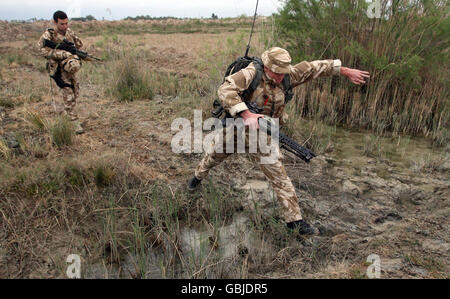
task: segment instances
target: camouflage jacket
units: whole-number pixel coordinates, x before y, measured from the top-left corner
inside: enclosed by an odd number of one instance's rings
[[[234,117],[239,113],[247,109],[246,105],[240,97],[240,93],[247,89],[256,75],[256,69],[252,62],[248,67],[226,78],[224,83],[219,87],[218,94],[224,108],[227,111]],[[285,103],[284,92],[281,85],[278,85],[264,73],[260,84],[252,95],[250,101],[255,102],[264,109],[263,114],[276,118],[280,118],[281,125],[287,116],[284,113]],[[310,62],[304,61],[296,65],[292,66],[290,74],[292,86],[297,86],[317,77],[336,75],[340,74],[341,60],[318,60]]]
[[[48,48],[43,46],[44,44],[44,39],[46,39],[59,43],[66,39],[70,42],[74,43],[77,49],[81,49],[83,47],[83,43],[75,33],[69,28],[68,28],[64,36],[55,29],[47,29],[40,38],[38,44],[39,55],[45,58],[49,61],[50,71],[57,67],[58,63],[73,55],[70,52],[62,50]]]

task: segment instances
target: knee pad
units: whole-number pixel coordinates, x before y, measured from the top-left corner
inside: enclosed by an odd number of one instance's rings
[[[77,57],[72,56],[68,58],[64,64],[64,65],[63,69],[67,72],[71,74],[74,74],[80,70],[81,66],[81,62],[79,58]]]

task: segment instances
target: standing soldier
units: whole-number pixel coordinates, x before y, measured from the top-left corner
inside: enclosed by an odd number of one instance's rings
[[[68,51],[60,49],[54,49],[44,45],[45,39],[58,44],[66,40],[74,44],[78,50],[84,46],[82,42],[68,26],[68,18],[65,12],[60,11],[56,11],[53,16],[54,28],[48,28],[40,38],[38,44],[40,55],[48,59],[47,68],[51,77],[61,89],[64,105],[64,113],[71,121],[75,121],[79,118],[74,110],[79,93],[79,84],[76,78],[76,73],[81,69],[81,62],[80,57]],[[79,122],[76,122],[76,133],[81,135],[84,131]]]
[[[264,114],[274,118],[280,118],[283,125],[283,119],[287,116],[284,112],[285,102],[285,94],[282,84],[285,75],[290,75],[291,86],[297,86],[315,78],[334,75],[342,75],[348,77],[351,82],[357,85],[366,83],[364,78],[369,78],[368,72],[342,67],[340,60],[319,60],[310,62],[304,61],[291,67],[291,57],[285,49],[274,47],[263,53],[261,58],[263,63],[262,78],[258,86],[248,98],[248,102],[255,103],[262,109]],[[288,228],[298,230],[300,234],[315,234],[317,230],[303,220],[294,186],[289,178],[281,161],[282,157],[277,146],[275,162],[270,164],[261,163],[263,157],[267,157],[273,153],[264,154],[258,147],[258,152],[249,154],[250,161],[258,163],[259,158],[260,167],[274,189],[278,201],[281,205],[286,223]],[[251,113],[242,98],[243,92],[247,90],[259,72],[252,61],[249,66],[227,77],[218,90],[218,95],[224,109],[233,117],[239,116],[243,118],[245,126],[249,126],[251,130],[259,129],[258,118],[264,115]],[[211,150],[206,153],[196,169],[194,177],[189,181],[188,187],[191,191],[195,190],[202,180],[207,177],[209,170],[223,161],[232,154],[220,151],[213,148],[225,148],[227,139],[224,133],[227,128],[217,134],[224,134],[223,140],[223,144],[212,144]],[[246,150],[248,150],[248,131],[246,131]]]

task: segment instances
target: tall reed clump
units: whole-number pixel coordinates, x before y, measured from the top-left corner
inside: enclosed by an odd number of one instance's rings
[[[450,80],[448,64],[449,54],[450,21],[448,17],[449,1],[434,0],[394,1],[381,0],[381,18],[369,18],[367,12],[370,4],[363,0],[308,0],[302,1],[288,0],[275,18],[279,43],[288,49],[296,62],[326,59],[341,59],[344,66],[370,71],[371,77],[367,84],[361,87],[352,84],[344,78],[334,77],[333,79],[315,80],[297,90],[296,110],[299,116],[321,119],[329,123],[370,129],[378,133],[392,132],[396,134],[405,133],[430,137],[439,145],[445,145],[449,138],[449,92]]]

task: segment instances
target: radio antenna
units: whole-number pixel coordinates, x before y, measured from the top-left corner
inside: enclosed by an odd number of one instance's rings
[[[250,48],[251,41],[253,32],[256,19],[258,6],[259,2],[259,0],[257,0],[255,12],[253,20],[253,22],[251,30],[250,37],[246,50],[245,55],[244,57],[248,58],[248,55]]]

